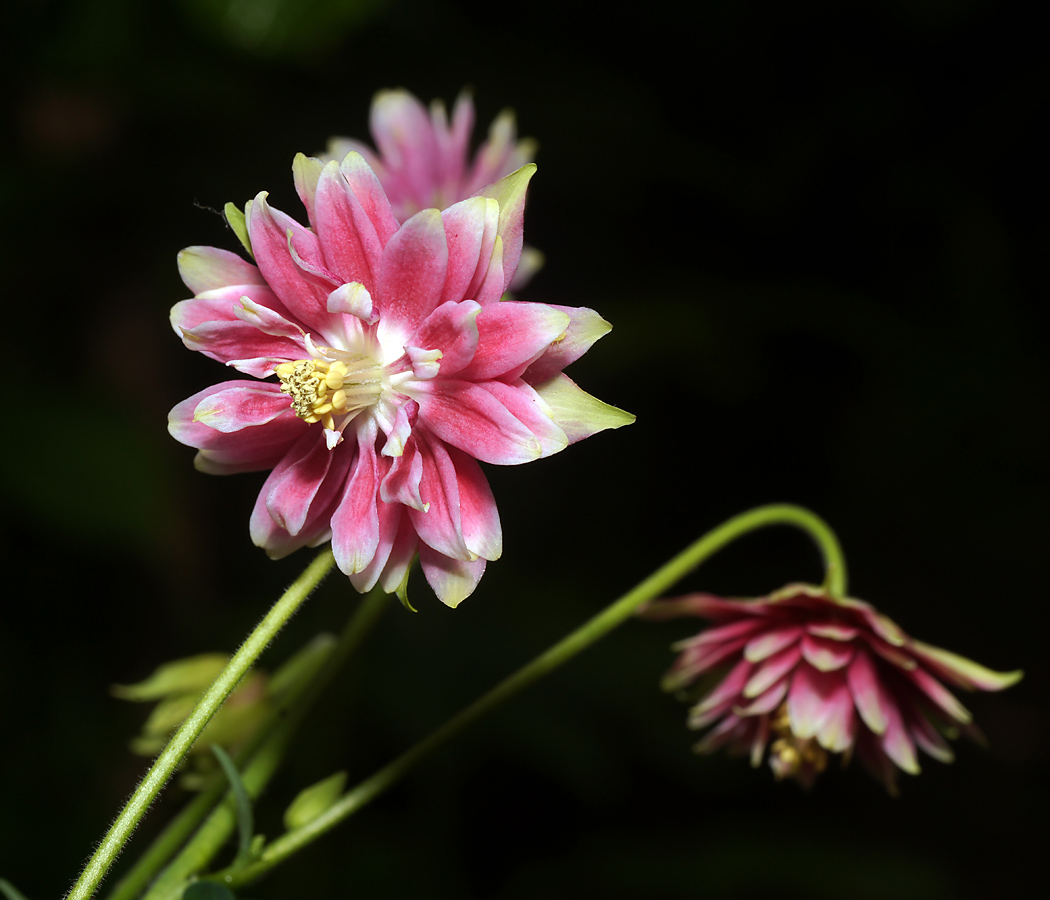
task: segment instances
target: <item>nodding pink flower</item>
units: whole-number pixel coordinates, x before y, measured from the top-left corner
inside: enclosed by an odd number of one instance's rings
[[[370,127],[377,150],[351,138],[335,137],[329,140],[324,160],[341,160],[350,152],[359,152],[375,173],[385,191],[398,222],[403,222],[420,210],[431,208],[442,209],[474,195],[484,187],[533,161],[536,145],[532,139],[517,140],[515,118],[512,111],[504,109],[490,125],[487,139],[470,160],[470,140],[475,121],[474,105],[469,93],[462,92],[455,103],[450,121],[442,100],[434,100],[428,110],[419,99],[404,89],[379,91],[374,97],[370,112]],[[519,291],[543,264],[542,254],[533,248],[525,246],[511,288]]]
[[[176,439],[199,450],[195,463],[202,471],[219,474],[271,469],[251,517],[251,538],[274,558],[331,540],[337,564],[360,592],[379,584],[389,592],[402,589],[416,552],[426,578],[442,602],[454,607],[475,589],[487,562],[502,554],[501,527],[493,496],[477,461],[511,466],[544,457],[598,431],[629,423],[633,417],[586,394],[561,372],[611,327],[592,310],[500,300],[520,259],[524,190],[536,167],[526,167],[445,210],[427,209],[399,224],[376,176],[357,152],[336,163],[298,156],[292,171],[311,226],[307,228],[271,206],[262,192],[241,213],[228,206],[228,218],[256,263],[215,247],[192,247],[180,253],[180,274],[195,296],[172,308],[172,325],[186,345],[255,379],[222,382],[196,394],[171,410],[168,428]]]
[[[819,587],[795,584],[756,600],[729,600],[701,593],[653,603],[642,613],[649,619],[664,619],[687,615],[710,619],[716,624],[675,646],[681,654],[663,681],[667,690],[680,691],[701,681],[702,695],[689,713],[690,728],[711,728],[695,748],[705,754],[724,747],[732,753],[746,754],[757,767],[768,749],[769,764],[778,779],[790,777],[809,787],[826,765],[830,754],[841,754],[846,763],[854,751],[869,770],[895,794],[897,769],[918,775],[918,748],[939,761],[951,762],[954,754],[946,740],[960,731],[979,736],[965,707],[945,688],[944,683],[968,690],[1002,690],[1020,679],[1022,672],[997,673],[955,654],[915,640],[867,603],[849,598],[836,600]]]

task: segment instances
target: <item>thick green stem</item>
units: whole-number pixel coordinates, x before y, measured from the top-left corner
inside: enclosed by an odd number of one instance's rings
[[[319,555],[270,610],[232,658],[151,767],[103,839],[67,896],[67,900],[85,900],[93,895],[104,876],[155,798],[160,792],[205,726],[267,646],[335,564],[329,548]]]
[[[422,761],[472,724],[545,675],[554,670],[628,619],[644,604],[660,596],[684,576],[725,546],[753,530],[774,525],[791,525],[806,531],[818,545],[824,558],[827,590],[835,597],[845,596],[846,568],[840,545],[831,529],[816,515],[801,507],[779,504],[757,508],[733,517],[701,538],[599,614],[519,670],[451,719],[418,744],[342,796],[339,801],[311,822],[280,837],[266,847],[258,860],[244,867],[227,869],[207,877],[233,887],[249,884],[334,827],[401,779]]]

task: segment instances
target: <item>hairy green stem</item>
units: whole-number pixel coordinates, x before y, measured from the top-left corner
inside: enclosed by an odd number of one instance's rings
[[[630,618],[644,604],[659,597],[674,584],[722,548],[753,530],[774,525],[792,525],[810,534],[824,556],[826,587],[835,598],[846,595],[846,566],[838,540],[824,521],[810,511],[793,505],[779,504],[757,508],[733,517],[704,536],[567,637],[543,653],[438,728],[425,739],[348,792],[319,817],[271,842],[256,861],[242,867],[231,867],[206,877],[234,888],[251,883],[353,814],[415,768],[418,764],[474,723],[528,686],[555,669]]]
[[[187,719],[172,737],[145,776],[102,840],[65,900],[85,900],[94,894],[99,884],[153,801],[160,792],[205,726],[256,660],[294,613],[332,568],[334,560],[331,550],[327,549],[318,556],[274,605],[230,660]]]

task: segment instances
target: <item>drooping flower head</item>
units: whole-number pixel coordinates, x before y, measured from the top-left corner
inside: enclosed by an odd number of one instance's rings
[[[307,210],[309,229],[268,204],[265,191],[249,202],[243,215],[228,206],[228,217],[256,264],[225,250],[195,246],[180,253],[180,274],[195,296],[174,306],[170,320],[184,344],[255,379],[221,382],[179,403],[170,413],[169,429],[176,439],[199,450],[195,465],[205,472],[220,474],[271,469],[251,517],[251,538],[274,558],[331,540],[338,566],[361,592],[379,583],[389,592],[402,586],[416,552],[428,581],[442,601],[454,607],[474,590],[488,561],[500,557],[501,526],[491,491],[477,461],[513,465],[553,454],[576,440],[634,419],[586,394],[561,372],[611,327],[591,310],[500,300],[521,257],[524,194],[535,167],[528,166],[443,211],[426,208],[400,225],[376,176],[359,154],[351,152],[339,163],[298,156],[293,167],[297,190]]]
[[[702,695],[689,714],[690,728],[711,728],[695,748],[704,754],[725,747],[731,752],[750,755],[752,765],[758,766],[768,749],[768,762],[778,779],[791,776],[809,788],[832,754],[842,754],[846,762],[855,751],[866,767],[895,793],[897,768],[913,775],[919,772],[917,748],[945,763],[954,757],[946,738],[961,730],[976,736],[970,714],[943,683],[964,689],[1001,690],[1018,681],[1021,672],[997,673],[951,652],[916,641],[867,603],[850,598],[835,600],[821,588],[796,583],[760,599],[742,601],[697,594],[656,602],[643,613],[653,620],[696,615],[716,624],[675,646],[681,653],[664,680],[665,689],[679,691],[695,685]]]
[[[470,143],[476,115],[470,94],[462,91],[453,108],[450,122],[443,102],[435,99],[428,110],[419,99],[405,89],[377,91],[370,110],[370,128],[377,150],[353,138],[331,137],[323,160],[341,160],[350,152],[360,153],[375,173],[388,197],[397,222],[403,222],[422,209],[442,209],[476,194],[479,190],[533,161],[536,148],[534,140],[517,138],[515,117],[511,110],[505,110],[491,123],[487,137],[471,160]],[[513,282],[507,284],[514,290],[520,290],[543,263],[542,253],[526,245],[521,254]]]
[[[530,140],[517,140],[514,114],[508,110],[501,113],[490,126],[488,138],[470,161],[470,139],[475,119],[473,102],[468,92],[461,93],[454,106],[450,123],[442,100],[433,101],[429,110],[410,92],[400,89],[379,91],[374,97],[370,113],[370,127],[377,151],[354,139],[341,137],[330,138],[326,158],[340,160],[351,151],[360,153],[379,178],[399,222],[424,209],[445,207],[472,196],[483,187],[515,171],[533,160],[536,144]]]

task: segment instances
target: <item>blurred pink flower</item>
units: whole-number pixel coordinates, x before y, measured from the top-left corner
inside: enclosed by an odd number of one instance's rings
[[[943,762],[951,762],[954,754],[945,739],[961,730],[977,736],[970,714],[941,682],[969,690],[1001,690],[1020,680],[1021,672],[997,673],[953,653],[916,641],[867,603],[852,599],[835,600],[821,588],[796,583],[757,600],[729,600],[701,593],[653,603],[642,613],[650,620],[699,615],[717,624],[676,645],[681,654],[663,681],[665,689],[676,691],[695,685],[703,695],[690,712],[689,725],[696,730],[713,726],[695,748],[704,754],[725,747],[732,753],[749,754],[753,766],[759,765],[768,746],[770,766],[777,778],[794,777],[808,788],[826,765],[829,754],[843,754],[845,763],[855,751],[867,768],[895,793],[897,769],[918,775],[917,748]]]
[[[417,550],[427,580],[441,600],[454,607],[473,591],[485,568],[502,550],[501,526],[490,488],[476,460],[509,466],[550,455],[595,432],[629,423],[633,417],[586,394],[561,372],[611,327],[591,310],[500,300],[519,262],[525,189],[536,167],[526,167],[443,211],[427,209],[399,224],[376,176],[361,156],[351,152],[339,164],[298,156],[292,170],[311,225],[307,228],[270,206],[261,192],[242,214],[228,206],[229,221],[256,261],[254,265],[225,250],[196,246],[180,253],[180,274],[195,296],[172,308],[172,325],[187,346],[259,380],[224,381],[194,395],[171,410],[168,427],[175,439],[198,449],[196,467],[215,474],[271,469],[251,517],[251,538],[274,558],[331,540],[337,564],[359,590],[401,588]]]
[[[410,92],[399,89],[380,91],[375,95],[370,112],[370,128],[379,152],[352,138],[336,137],[329,140],[326,158],[340,160],[350,151],[360,153],[378,177],[389,199],[396,218],[401,221],[426,208],[443,208],[471,196],[483,187],[531,162],[536,151],[532,140],[517,140],[514,114],[508,110],[500,114],[490,126],[488,139],[478,150],[472,163],[469,159],[470,139],[476,117],[471,96],[465,92],[457,98],[450,123],[442,100],[433,101],[429,110]]]
[[[470,161],[470,139],[475,121],[474,105],[469,93],[462,92],[455,103],[450,123],[443,101],[434,99],[428,111],[421,101],[404,89],[379,91],[374,97],[370,113],[370,127],[378,152],[362,142],[347,137],[332,137],[323,160],[342,160],[348,152],[360,153],[379,178],[398,222],[403,222],[418,211],[429,208],[441,209],[474,195],[485,186],[517,170],[534,159],[536,145],[532,139],[517,140],[515,118],[512,111],[504,110],[490,125],[488,137]],[[520,289],[542,264],[542,253],[525,246],[512,286],[516,290]]]

